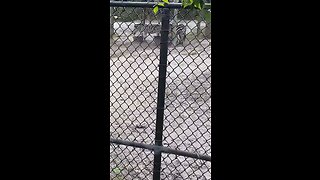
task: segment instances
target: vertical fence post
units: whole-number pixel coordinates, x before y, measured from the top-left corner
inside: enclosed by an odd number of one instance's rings
[[[159,73],[158,90],[157,109],[156,124],[155,145],[160,146],[162,146],[163,127],[165,102],[165,93],[166,77],[167,65],[168,49],[168,45],[169,37],[168,39],[169,29],[169,20],[170,12],[168,8],[164,8],[162,12],[161,32],[160,53]],[[157,147],[154,151],[154,161],[153,180],[160,180],[161,162],[161,152]]]

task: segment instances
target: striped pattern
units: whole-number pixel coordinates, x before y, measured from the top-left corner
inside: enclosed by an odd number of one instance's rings
[[[174,35],[173,36],[173,37],[171,35],[171,38],[173,38],[175,37],[177,40],[177,45],[182,44],[183,44],[184,40],[185,42],[186,36],[186,26],[182,24],[178,24],[176,27],[176,32],[175,30],[176,34]]]
[[[139,24],[135,24],[134,27],[133,35],[136,36],[138,32],[140,36],[142,34],[140,33],[149,34],[157,34],[157,36],[160,36],[161,26],[160,24],[145,24],[147,25]],[[169,37],[171,40],[175,38],[177,39],[177,44],[183,44],[184,40],[185,42],[186,34],[186,26],[182,24],[178,24],[175,29],[173,29],[171,24],[170,23],[169,30]]]

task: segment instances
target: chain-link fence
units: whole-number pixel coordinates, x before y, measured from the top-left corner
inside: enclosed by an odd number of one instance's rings
[[[111,1],[110,6],[110,75],[110,171],[111,179],[126,179],[130,180],[139,179],[156,179],[182,180],[211,179],[211,61],[211,20],[206,18],[204,14],[181,8],[181,4],[175,3],[168,5],[164,8],[160,8],[156,16],[151,9],[155,3],[121,2]]]

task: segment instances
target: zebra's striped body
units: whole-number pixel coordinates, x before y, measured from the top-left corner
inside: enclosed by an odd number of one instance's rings
[[[173,32],[171,33],[174,35],[170,37],[173,38],[171,39],[176,38],[177,40],[177,45],[182,44],[183,44],[186,38],[186,26],[182,24],[178,24],[176,27],[175,31],[171,31],[169,32]],[[173,34],[175,32],[177,33],[175,34]]]
[[[140,36],[142,32],[144,34],[156,34],[156,36],[160,36],[161,26],[160,24],[144,24],[146,25],[140,24],[135,24],[134,27],[133,35],[136,36],[137,36],[138,31]],[[184,41],[186,37],[186,29],[185,25],[181,24],[178,24],[175,29],[173,29],[171,23],[169,26],[169,39],[172,40],[175,38],[177,39],[177,44],[183,44]]]
[[[161,25],[157,24],[144,24],[146,25],[140,24],[136,24],[135,23],[134,28],[133,34],[136,35],[137,32],[142,33],[149,34],[153,34],[157,33],[157,35],[159,34],[161,29]]]

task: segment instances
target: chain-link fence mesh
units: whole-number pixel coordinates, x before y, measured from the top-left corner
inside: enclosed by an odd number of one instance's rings
[[[110,52],[110,138],[123,140],[150,145],[154,145],[156,128],[157,102],[160,55],[160,41],[161,13],[154,15],[152,8],[132,7],[111,7],[110,12],[111,25]],[[169,45],[167,58],[168,62],[166,80],[163,139],[163,146],[173,149],[198,154],[210,156],[211,152],[211,22],[200,13],[185,9],[170,9]],[[154,152],[146,149],[110,143],[110,171],[111,179],[152,179]],[[161,179],[211,179],[211,161],[207,161],[173,154],[162,153],[161,166]]]

